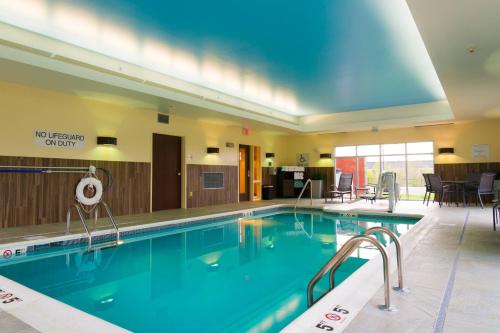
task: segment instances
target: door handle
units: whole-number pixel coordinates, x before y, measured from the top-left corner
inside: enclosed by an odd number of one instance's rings
[[[181,176],[181,172],[178,172],[177,175],[180,176]]]

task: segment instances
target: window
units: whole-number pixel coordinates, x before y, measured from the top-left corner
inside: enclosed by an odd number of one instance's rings
[[[378,179],[381,172],[386,171],[392,171],[396,173],[396,179],[400,186],[400,194],[402,199],[406,199],[415,200],[423,198],[425,191],[425,185],[422,173],[434,173],[434,155],[432,142],[413,142],[411,143],[404,143],[373,145],[367,145],[335,147],[335,165],[337,169],[345,173],[353,173],[353,184],[359,188],[363,188],[370,184],[374,184],[378,183]]]

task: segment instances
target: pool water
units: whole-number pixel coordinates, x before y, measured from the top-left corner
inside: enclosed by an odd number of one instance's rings
[[[128,237],[122,246],[89,252],[83,247],[47,252],[37,258],[0,267],[0,274],[65,303],[134,332],[277,332],[306,310],[306,287],[310,279],[347,239],[373,226],[388,227],[399,235],[409,230],[417,220],[374,217],[349,218],[321,212],[307,211],[295,214],[287,210],[271,214],[242,219],[224,219],[142,235]],[[377,252],[371,246],[357,250],[341,267],[335,279],[341,282]],[[315,289],[318,294],[327,288],[327,277]],[[383,236],[378,236],[381,241],[388,242]]]

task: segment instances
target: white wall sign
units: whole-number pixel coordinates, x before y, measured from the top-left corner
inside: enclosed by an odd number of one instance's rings
[[[68,133],[52,131],[42,130],[34,130],[34,137],[35,145],[47,147],[72,148],[83,148],[85,144],[85,136],[81,134],[73,133]]]
[[[471,152],[472,158],[488,158],[489,156],[489,145],[487,144],[473,144],[471,147]]]

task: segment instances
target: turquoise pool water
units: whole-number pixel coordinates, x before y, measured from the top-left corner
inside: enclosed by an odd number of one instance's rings
[[[373,217],[348,218],[320,212],[307,211],[295,214],[289,210],[270,214],[243,219],[225,219],[125,238],[125,243],[118,247],[86,252],[84,247],[48,251],[33,258],[27,257],[21,262],[0,266],[0,274],[79,309],[135,332],[277,332],[306,310],[306,286],[310,279],[346,240],[370,227],[383,225],[400,234],[408,231],[417,220]],[[342,281],[363,264],[376,252],[370,248],[361,248],[342,266],[338,274],[338,282]],[[320,293],[328,284],[325,278],[316,288]]]

